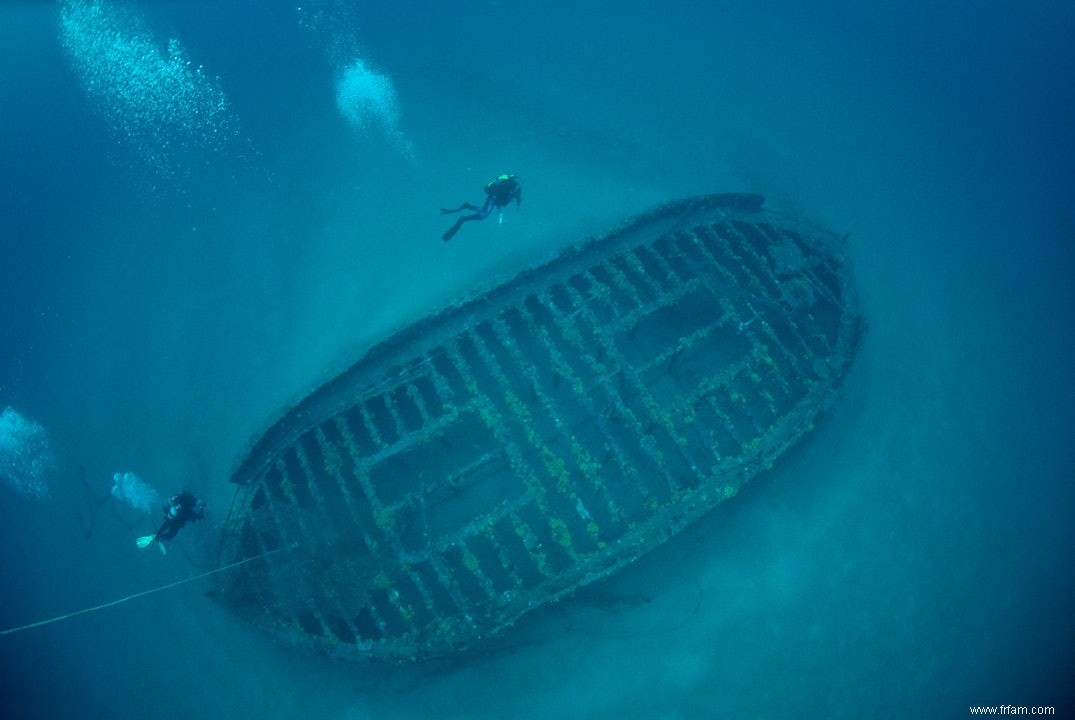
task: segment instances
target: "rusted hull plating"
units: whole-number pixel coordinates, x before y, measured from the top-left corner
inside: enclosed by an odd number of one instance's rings
[[[214,594],[236,611],[290,643],[345,659],[406,661],[456,651],[508,627],[522,615],[636,559],[735,492],[810,430],[817,415],[830,403],[855,354],[861,329],[843,240],[829,232],[763,209],[758,195],[712,195],[663,205],[604,237],[573,248],[484,295],[402,330],[286,414],[257,442],[232,479],[240,486],[223,534],[221,562],[232,562],[285,546],[287,552],[226,572]]]

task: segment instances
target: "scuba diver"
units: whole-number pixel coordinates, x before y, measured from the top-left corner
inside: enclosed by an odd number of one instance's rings
[[[180,494],[175,495],[163,506],[164,520],[158,530],[152,535],[137,538],[137,544],[139,548],[144,548],[156,539],[163,554],[167,554],[163,541],[172,539],[187,522],[204,518],[204,503],[184,489]]]
[[[450,214],[464,210],[475,211],[475,214],[460,217],[451,228],[442,235],[442,239],[446,242],[454,236],[466,221],[483,220],[490,214],[494,207],[501,210],[514,199],[517,205],[521,205],[521,183],[515,175],[500,175],[500,176],[486,185],[485,190],[487,197],[484,204],[481,208],[469,203],[465,203],[454,209],[441,209],[441,214]]]

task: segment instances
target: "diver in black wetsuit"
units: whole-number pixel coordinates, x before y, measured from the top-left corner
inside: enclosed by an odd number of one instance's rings
[[[154,540],[159,541],[162,552],[165,550],[162,541],[174,538],[182,527],[191,520],[199,520],[204,518],[204,504],[189,492],[185,490],[174,496],[163,506],[164,519],[158,530],[152,535],[138,538],[137,544],[141,549],[147,546]]]
[[[204,519],[204,504],[189,492],[185,490],[181,493],[173,496],[163,508],[164,514],[164,521],[155,534],[156,540],[166,540],[174,538],[178,532],[188,521]]]
[[[475,214],[460,217],[451,228],[442,235],[442,239],[446,242],[454,236],[465,222],[476,220],[484,220],[492,211],[494,207],[500,209],[507,205],[514,199],[517,205],[521,204],[521,183],[515,175],[501,175],[486,185],[485,190],[487,197],[485,203],[481,208],[469,203],[465,203],[454,209],[441,209],[441,214],[449,214],[465,210],[475,211]]]

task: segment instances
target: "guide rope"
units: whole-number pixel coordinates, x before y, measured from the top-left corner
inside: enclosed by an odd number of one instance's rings
[[[207,572],[154,588],[123,597],[119,599],[44,620],[0,631],[0,636],[4,636],[30,629],[47,625],[77,616],[94,612],[127,602],[134,599],[162,591],[207,577],[280,552],[296,547],[298,543],[263,552],[257,555],[234,562]]]

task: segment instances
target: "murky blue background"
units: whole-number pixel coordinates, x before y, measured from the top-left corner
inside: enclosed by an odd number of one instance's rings
[[[9,628],[108,602],[211,570],[215,531],[230,505],[229,470],[280,409],[340,371],[390,331],[660,201],[712,191],[760,191],[770,203],[849,234],[869,333],[843,398],[807,442],[724,507],[614,579],[525,621],[498,645],[460,665],[387,672],[340,666],[277,646],[205,598],[206,579],[0,639],[4,717],[468,718],[965,717],[971,705],[1055,706],[1061,716],[1073,712],[1073,331],[1075,12],[1069,2],[469,2],[4,2],[0,11],[0,409],[14,409],[0,425],[0,627]],[[162,495],[186,487],[209,502],[209,519],[183,531],[167,556],[133,546],[158,520],[109,499],[113,472],[134,471]],[[440,207],[480,201],[484,183],[504,171],[522,176],[526,202],[443,243]],[[47,436],[53,461],[26,465],[27,442]]]

